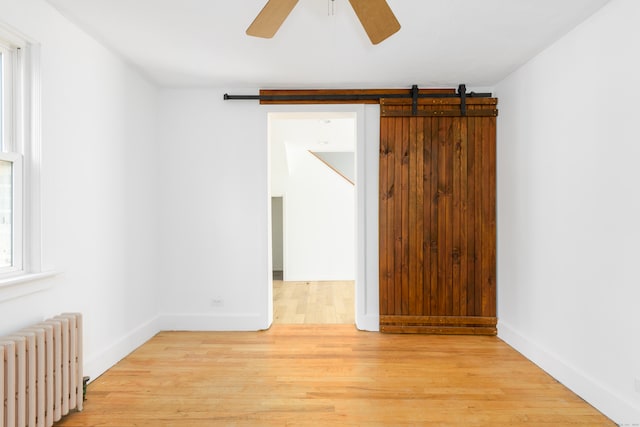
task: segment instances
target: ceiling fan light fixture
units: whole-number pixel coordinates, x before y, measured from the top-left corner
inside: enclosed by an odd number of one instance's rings
[[[373,45],[378,44],[400,30],[401,26],[386,0],[349,0],[350,3]],[[276,33],[298,2],[298,0],[269,0],[246,31],[247,35],[264,38],[272,38]],[[334,13],[335,0],[330,0],[328,5],[330,14]]]

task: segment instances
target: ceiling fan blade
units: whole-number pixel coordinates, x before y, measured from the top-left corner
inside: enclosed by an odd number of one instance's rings
[[[386,0],[349,0],[354,10],[372,43],[377,44],[384,40],[395,33],[401,28],[400,24],[393,13]]]
[[[266,38],[272,38],[276,33],[286,18],[296,5],[299,0],[268,0],[267,3],[252,23],[246,30],[246,34],[252,36]]]

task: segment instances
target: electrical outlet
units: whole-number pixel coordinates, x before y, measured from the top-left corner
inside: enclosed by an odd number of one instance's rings
[[[218,308],[223,307],[224,305],[224,300],[220,298],[213,298],[211,301],[211,307]]]

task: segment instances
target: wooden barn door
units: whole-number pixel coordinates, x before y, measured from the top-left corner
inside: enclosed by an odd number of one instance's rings
[[[496,236],[495,143],[497,104],[496,98],[467,98],[463,107],[459,98],[419,98],[416,105],[409,99],[381,99],[380,196],[380,331],[387,332],[434,333],[441,334],[496,334]]]

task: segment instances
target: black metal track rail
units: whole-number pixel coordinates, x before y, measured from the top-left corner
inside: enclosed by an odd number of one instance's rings
[[[492,93],[486,93],[466,92],[466,85],[460,84],[456,93],[436,93],[420,94],[417,85],[413,85],[411,89],[405,94],[383,94],[385,95],[370,93],[348,94],[302,94],[280,95],[234,95],[224,94],[224,100],[248,100],[271,101],[342,101],[350,100],[357,101],[366,101],[377,100],[381,98],[390,98],[401,99],[405,98],[412,99],[412,108],[415,115],[419,98],[461,98],[461,111],[462,115],[466,115],[466,98],[488,98],[492,97]]]

